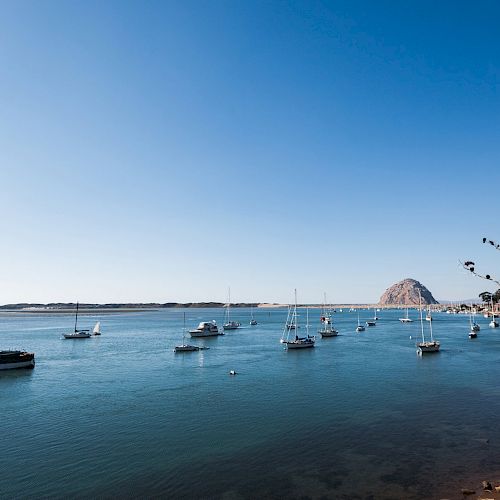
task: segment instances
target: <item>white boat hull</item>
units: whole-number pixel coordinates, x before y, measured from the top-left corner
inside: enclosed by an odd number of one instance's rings
[[[190,331],[190,336],[194,338],[209,337],[224,335],[222,332],[216,332],[204,331],[206,332],[198,331]]]

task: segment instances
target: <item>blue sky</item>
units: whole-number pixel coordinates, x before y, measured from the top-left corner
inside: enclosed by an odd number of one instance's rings
[[[3,2],[0,7],[0,189],[1,233],[0,302],[69,300],[92,301],[171,301],[224,300],[230,285],[234,301],[290,301],[295,286],[302,302],[321,302],[324,290],[333,302],[372,302],[393,282],[410,276],[421,281],[440,299],[470,298],[491,287],[460,270],[458,259],[475,259],[487,273],[499,269],[499,254],[480,244],[483,236],[500,239],[498,219],[500,37],[497,24],[500,8],[496,2],[363,2],[183,1],[155,2]]]

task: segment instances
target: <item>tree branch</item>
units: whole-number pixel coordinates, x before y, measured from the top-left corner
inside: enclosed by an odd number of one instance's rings
[[[475,266],[474,262],[470,261],[463,262],[459,261],[463,268],[478,277],[495,283],[500,286],[500,281],[499,281],[491,276],[492,275],[486,274],[484,275],[479,273],[475,270]]]

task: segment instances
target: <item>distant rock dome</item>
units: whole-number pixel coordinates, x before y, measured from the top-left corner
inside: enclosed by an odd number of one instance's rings
[[[380,305],[419,305],[419,296],[418,292],[420,289],[422,300],[422,304],[426,305],[431,304],[438,304],[439,302],[435,299],[430,291],[426,287],[416,280],[407,278],[389,287],[382,295],[379,302]]]

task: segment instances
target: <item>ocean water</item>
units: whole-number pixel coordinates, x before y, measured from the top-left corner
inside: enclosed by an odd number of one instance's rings
[[[443,345],[440,354],[417,357],[415,343],[421,333],[416,311],[410,312],[416,322],[405,325],[399,324],[400,311],[380,311],[377,326],[356,334],[357,313],[342,312],[334,315],[339,337],[318,340],[315,349],[285,352],[279,340],[287,312],[281,309],[261,309],[254,311],[259,326],[249,327],[250,310],[234,308],[231,315],[245,326],[217,338],[189,340],[211,348],[200,352],[174,354],[171,349],[181,341],[183,309],[95,316],[81,315],[79,326],[90,327],[100,319],[103,336],[84,340],[62,340],[61,334],[74,326],[71,315],[0,315],[0,348],[19,348],[36,352],[36,369],[0,373],[0,498],[137,498],[141,497],[239,499],[248,498],[328,498],[365,499],[461,497],[457,494],[467,478],[500,472],[500,362],[500,330],[488,329],[486,318],[477,318],[482,327],[477,340],[468,340],[468,316],[435,314],[434,333]],[[201,320],[222,320],[221,309],[187,309],[187,327],[195,327]],[[311,333],[319,327],[319,310],[310,310]],[[362,320],[372,317],[373,311],[361,311]]]

